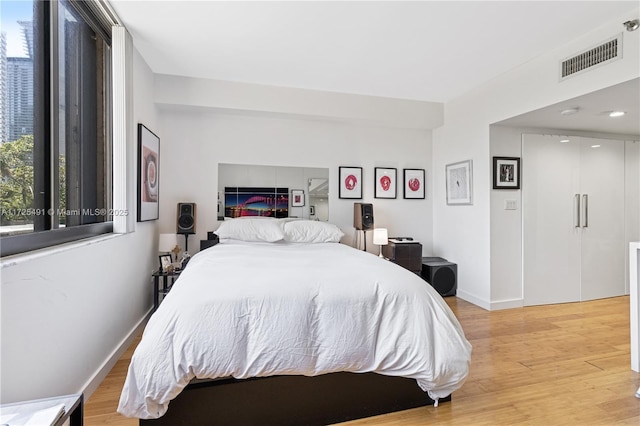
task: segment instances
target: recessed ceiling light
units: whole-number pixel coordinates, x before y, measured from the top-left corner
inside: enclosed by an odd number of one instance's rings
[[[559,143],[567,143],[571,141],[568,139],[563,139],[559,141],[561,142]]]
[[[571,107],[573,108],[568,108],[560,111],[560,114],[563,115],[571,115],[575,114],[579,112],[579,108],[577,107]]]
[[[620,117],[626,114],[626,112],[624,111],[613,111],[609,113],[609,117]]]
[[[598,144],[590,146],[593,148],[598,148],[602,146]]]

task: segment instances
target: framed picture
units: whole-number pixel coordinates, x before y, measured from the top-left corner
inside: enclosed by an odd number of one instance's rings
[[[292,190],[291,193],[291,206],[294,207],[303,207],[305,204],[305,195],[303,190]]]
[[[158,200],[159,194],[159,138],[142,124],[138,124],[138,185],[137,220],[138,222],[158,219],[159,211],[159,204]]]
[[[493,189],[520,189],[520,158],[516,157],[493,157]]]
[[[160,270],[163,272],[167,272],[172,262],[172,260],[171,255],[167,254],[163,255],[159,255],[160,266]]]
[[[404,180],[404,190],[403,195],[405,199],[425,199],[425,169],[403,169]]]
[[[452,205],[469,205],[473,204],[472,191],[472,160],[465,161],[446,165],[446,196],[447,204]]]
[[[375,185],[374,198],[380,198],[395,199],[397,196],[397,170],[394,168],[385,168],[375,167]]]
[[[339,199],[362,199],[362,167],[339,167]]]

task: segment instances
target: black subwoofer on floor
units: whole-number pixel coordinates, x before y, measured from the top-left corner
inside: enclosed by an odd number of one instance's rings
[[[443,297],[456,295],[457,287],[457,264],[449,262],[445,259],[437,257],[424,257],[422,263],[421,277],[425,280]]]

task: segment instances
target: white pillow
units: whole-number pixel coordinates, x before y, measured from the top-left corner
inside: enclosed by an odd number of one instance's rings
[[[246,241],[257,241],[274,242],[282,240],[284,236],[282,228],[278,221],[274,219],[256,218],[236,218],[223,221],[215,232],[220,239],[232,239]]]
[[[302,220],[298,220],[284,223],[284,240],[288,242],[309,243],[339,242],[344,234],[338,227],[330,223],[318,221]]]

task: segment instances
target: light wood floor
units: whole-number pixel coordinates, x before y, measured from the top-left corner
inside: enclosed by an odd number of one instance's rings
[[[633,397],[640,383],[640,374],[633,372],[630,367],[629,296],[588,302],[523,308],[489,312],[454,297],[446,299],[460,321],[473,348],[471,372],[463,387],[453,394],[453,400],[436,407],[425,407],[349,422],[342,425],[420,425],[437,424],[474,425],[640,425],[640,399]],[[126,372],[136,340],[85,405],[85,425],[135,426],[138,420],[124,418],[115,412]]]

